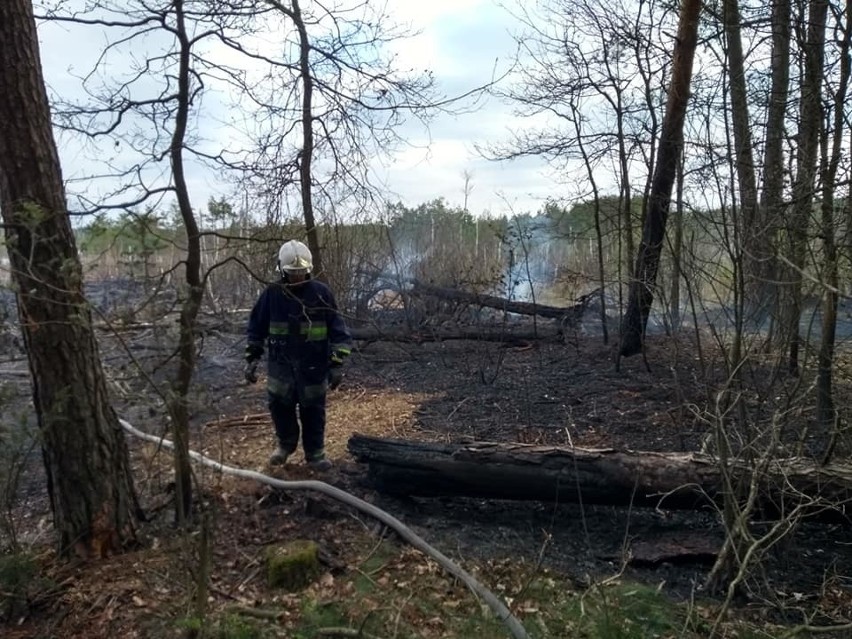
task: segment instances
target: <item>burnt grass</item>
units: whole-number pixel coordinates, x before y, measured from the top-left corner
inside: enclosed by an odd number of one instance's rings
[[[649,336],[645,355],[615,362],[613,344],[604,344],[600,336],[577,333],[556,341],[503,344],[483,341],[407,342],[380,341],[359,343],[349,363],[344,387],[329,396],[328,448],[337,466],[325,479],[389,511],[446,554],[462,561],[482,564],[507,559],[559,572],[580,588],[617,574],[656,586],[680,600],[711,596],[700,588],[725,537],[718,513],[458,498],[400,498],[378,494],[368,482],[366,469],[347,456],[345,444],[352,433],[448,442],[477,440],[655,451],[694,451],[700,448],[709,426],[702,408],[710,405],[725,376],[710,334],[702,334],[702,349],[696,347],[696,334]],[[852,618],[852,529],[844,524],[805,522],[767,553],[736,602],[739,612],[790,624],[804,622],[804,611],[817,612],[814,622]],[[217,592],[232,592],[233,583],[246,577],[225,569],[273,541],[299,534],[320,540],[339,561],[346,563],[352,537],[375,528],[348,515],[346,508],[307,494],[283,494],[242,481],[213,480],[203,499],[221,505],[213,581]],[[274,444],[262,384],[247,387],[242,380],[241,322],[220,321],[205,329],[194,389],[193,446],[230,464],[261,471]],[[165,421],[163,404],[138,372],[137,365],[160,384],[170,376],[169,345],[175,330],[140,329],[101,336],[101,348],[118,412],[144,431],[162,434]],[[169,535],[171,498],[169,457],[130,437],[139,493],[150,520],[141,526],[143,544]],[[62,636],[99,636],[105,626],[119,632],[117,622],[95,628],[81,611],[95,607],[84,595],[119,586],[123,572],[106,567],[77,570],[78,602],[67,594],[44,614],[62,615]],[[34,453],[16,512],[23,539],[30,539],[49,514],[42,475]],[[755,385],[777,383],[780,395],[799,384],[794,380],[777,380],[759,364],[746,372]],[[313,477],[298,463],[283,470],[287,478]],[[845,402],[849,390],[840,384],[837,395]],[[771,524],[754,522],[758,532]],[[20,388],[23,406],[27,389]]]
[[[431,396],[415,411],[415,429],[423,439],[443,441],[482,440],[644,451],[697,451],[708,430],[707,420],[695,407],[705,405],[724,374],[702,362],[694,346],[693,337],[650,336],[646,356],[623,359],[617,368],[612,345],[604,345],[599,337],[576,336],[561,344],[543,343],[507,347],[492,343],[450,342],[416,345],[374,344],[362,349],[355,359],[351,377],[367,387],[391,387],[426,392]],[[423,528],[425,536],[464,555],[478,557],[513,556],[539,562],[567,574],[578,585],[625,570],[627,576],[664,586],[681,598],[699,591],[725,535],[718,513],[673,511],[572,504],[543,504],[452,498],[402,500],[384,497],[387,508]],[[817,593],[830,575],[852,575],[851,528],[841,525],[804,522],[796,533],[768,553],[758,577],[750,582],[739,603],[775,602],[782,611],[789,593]],[[750,370],[755,379],[767,380],[765,369]],[[852,577],[839,578],[852,596]]]

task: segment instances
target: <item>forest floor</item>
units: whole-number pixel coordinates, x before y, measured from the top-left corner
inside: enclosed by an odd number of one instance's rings
[[[698,349],[694,335],[649,337],[647,355],[614,362],[613,349],[596,336],[573,336],[565,342],[507,346],[488,342],[361,343],[351,357],[344,386],[329,395],[327,449],[336,467],[321,476],[297,462],[274,470],[265,463],[274,446],[263,382],[249,386],[242,380],[242,338],[237,332],[208,331],[198,367],[192,448],[226,464],[289,479],[322,479],[388,511],[503,597],[533,637],[709,637],[719,601],[701,588],[725,535],[717,513],[471,499],[398,499],[376,493],[366,481],[366,471],[347,454],[347,440],[353,433],[429,441],[483,440],[663,451],[697,451],[714,417],[697,408],[710,405],[724,373],[715,365],[722,359],[707,334]],[[197,467],[199,517],[188,534],[178,534],[172,523],[173,490],[169,452],[129,436],[137,488],[149,520],[139,525],[139,547],[101,562],[58,562],[50,548],[49,511],[39,464],[29,465],[21,482],[25,499],[15,504],[13,519],[19,544],[30,551],[36,572],[16,587],[21,597],[6,600],[4,637],[288,637],[299,639],[318,637],[499,637],[507,635],[467,589],[383,527],[329,498],[306,492],[285,492]],[[780,637],[795,625],[848,623],[852,618],[852,537],[849,526],[806,522],[771,550],[717,629],[720,637]],[[163,405],[138,374],[137,364],[159,382],[169,372],[152,364],[162,359],[163,332],[152,330],[102,336],[102,352],[120,414],[136,427],[155,434],[164,434]],[[266,547],[302,537],[319,543],[326,571],[306,591],[288,594],[267,587],[262,558]],[[757,366],[747,373],[759,381],[768,373]]]

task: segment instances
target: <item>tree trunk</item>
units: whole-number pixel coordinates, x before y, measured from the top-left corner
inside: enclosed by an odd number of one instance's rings
[[[814,197],[817,157],[823,110],[821,96],[827,10],[828,0],[811,0],[809,4],[806,41],[803,45],[805,70],[801,90],[797,143],[796,176],[792,191],[793,199],[789,225],[789,252],[792,265],[789,304],[784,304],[787,310],[783,325],[783,329],[790,345],[788,367],[791,374],[798,374],[799,368],[801,339],[799,325],[803,309],[803,278],[801,274],[805,267],[809,230]]]
[[[709,456],[692,453],[644,452],[555,447],[485,442],[458,445],[373,438],[356,434],[349,439],[348,450],[358,461],[369,464],[369,477],[378,490],[389,494],[430,497],[447,496],[656,507],[671,509],[695,509],[720,504],[723,498],[722,481],[716,461]],[[779,460],[763,480],[762,509],[769,516],[801,499],[793,492],[839,507],[852,501],[852,465],[817,466],[804,459]],[[751,468],[744,464],[731,470],[736,474],[747,474]]]
[[[490,295],[471,293],[455,289],[439,287],[415,281],[409,294],[413,296],[431,296],[472,305],[497,309],[502,311],[526,315],[536,315],[560,320],[568,326],[574,326],[581,320],[592,295],[597,295],[597,292],[580,298],[578,304],[570,307],[557,307],[527,302],[514,301]]]
[[[672,333],[679,333],[681,326],[681,298],[680,291],[683,274],[683,242],[684,220],[684,203],[683,199],[684,179],[683,155],[678,160],[677,174],[675,220],[674,236],[671,242],[672,264],[672,270],[670,286],[669,311]]]
[[[826,435],[835,430],[836,413],[833,395],[833,367],[836,335],[839,277],[838,255],[835,233],[835,181],[843,151],[844,115],[852,65],[850,61],[850,49],[852,45],[852,17],[849,12],[852,8],[852,0],[847,0],[846,22],[841,48],[840,75],[832,106],[834,110],[831,137],[823,128],[822,144],[824,150],[821,211],[824,248],[824,261],[823,278],[827,286],[823,294],[822,329],[820,348],[818,358],[817,405],[817,420],[822,431],[819,435]]]
[[[745,292],[744,315],[759,321],[765,310],[764,284],[761,269],[763,234],[765,230],[757,223],[758,205],[754,162],[752,150],[752,141],[744,63],[744,55],[741,35],[739,1],[735,0],[724,0],[724,25],[727,38],[727,55],[736,170],[739,198],[739,220],[735,220],[742,231],[742,276]]]
[[[194,330],[204,291],[204,285],[201,278],[201,247],[200,232],[192,207],[184,172],[183,150],[192,98],[190,79],[191,44],[186,29],[183,0],[175,0],[176,26],[175,32],[179,45],[178,89],[174,128],[170,150],[171,167],[178,207],[187,235],[187,254],[185,262],[186,299],[182,301],[179,324],[178,367],[169,401],[169,411],[172,421],[172,430],[175,442],[174,453],[176,496],[176,521],[182,523],[191,514],[192,500],[192,479],[189,452],[189,393],[197,355]]]
[[[554,327],[548,328],[539,328],[535,331],[527,330],[515,331],[510,328],[493,327],[489,328],[482,327],[413,331],[409,329],[392,329],[384,330],[377,328],[350,328],[353,339],[368,342],[382,341],[418,343],[437,341],[464,340],[499,342],[509,344],[523,344],[536,340],[557,339],[564,335],[562,331]]]
[[[760,247],[755,249],[762,269],[760,279],[766,283],[766,303],[773,313],[769,343],[783,344],[783,331],[777,330],[776,320],[780,314],[779,302],[781,298],[778,284],[783,278],[775,257],[778,234],[784,214],[784,185],[785,171],[784,156],[785,122],[789,89],[790,60],[791,6],[790,0],[773,0],[772,5],[771,89],[767,113],[766,134],[763,163],[763,181],[757,226],[765,229],[765,233],[755,238],[760,240]]]
[[[658,153],[649,200],[649,204],[628,297],[628,303],[623,322],[620,356],[630,356],[641,352],[644,334],[654,297],[653,289],[656,283],[672,190],[682,146],[684,119],[689,98],[694,55],[697,44],[698,23],[703,0],[683,0],[680,11],[680,22],[673,55],[672,75]]]
[[[82,556],[104,556],[135,540],[134,517],[139,514],[124,436],[109,400],[105,377],[101,367],[89,309],[82,291],[82,269],[68,215],[58,156],[52,133],[49,108],[42,74],[35,23],[30,0],[6,0],[0,4],[0,206],[17,298],[18,313],[33,380],[33,399],[38,421],[52,510],[62,553],[73,551]]]
[[[293,20],[299,35],[300,51],[300,69],[303,93],[302,98],[302,116],[303,145],[299,160],[301,198],[306,229],[307,241],[313,257],[314,273],[321,279],[325,279],[319,235],[314,213],[312,195],[312,161],[314,145],[312,99],[313,93],[313,79],[310,63],[310,42],[300,8],[298,0],[292,0],[292,10],[289,15]]]

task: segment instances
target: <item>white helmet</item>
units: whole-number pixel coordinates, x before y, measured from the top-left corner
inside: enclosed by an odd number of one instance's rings
[[[290,240],[281,246],[278,253],[278,267],[281,274],[302,272],[306,274],[313,269],[312,254],[306,245],[296,240]]]

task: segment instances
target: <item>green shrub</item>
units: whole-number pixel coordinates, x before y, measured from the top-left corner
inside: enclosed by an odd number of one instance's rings
[[[25,614],[29,611],[33,598],[41,588],[43,580],[39,576],[38,567],[34,559],[25,552],[0,556],[0,619],[9,622]]]

